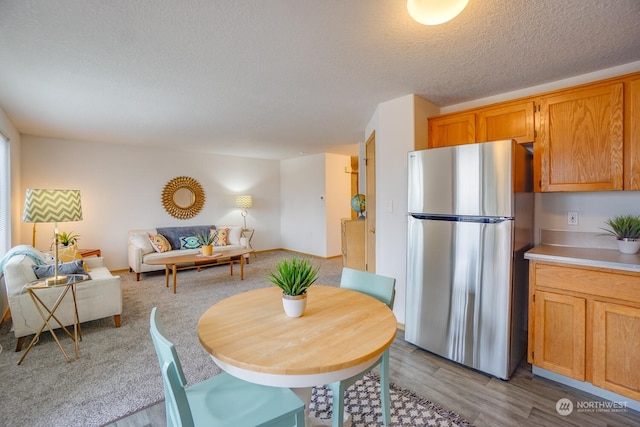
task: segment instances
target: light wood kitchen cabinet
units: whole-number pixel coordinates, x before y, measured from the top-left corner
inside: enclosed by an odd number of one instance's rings
[[[594,322],[593,337],[593,384],[598,386],[632,398],[640,401],[640,309],[618,304],[595,301],[593,305],[593,318]]]
[[[428,148],[435,148],[467,144],[476,142],[476,119],[474,113],[467,113],[463,114],[456,114],[436,117],[428,119]]]
[[[528,361],[538,367],[570,377],[640,401],[640,273],[605,268],[589,267],[530,260],[529,333]]]
[[[585,353],[586,299],[548,292],[537,291],[535,295],[535,328],[534,353],[537,366],[581,381],[585,381]]]
[[[625,98],[626,103],[625,110],[625,137],[627,141],[625,145],[625,155],[624,153],[625,162],[625,190],[640,190],[640,77],[634,79],[630,79],[627,84]]]
[[[477,142],[483,142],[510,139],[514,139],[519,143],[529,143],[534,142],[535,136],[534,114],[535,106],[533,101],[525,101],[505,105],[499,104],[494,107],[480,110],[477,115],[476,128],[476,138]]]
[[[342,248],[343,266],[364,271],[365,269],[365,220],[357,220],[343,219],[341,228],[342,232]]]
[[[542,191],[588,191],[623,190],[623,83],[619,82],[584,87],[542,97],[540,101],[540,131],[535,150],[540,158],[540,185]]]

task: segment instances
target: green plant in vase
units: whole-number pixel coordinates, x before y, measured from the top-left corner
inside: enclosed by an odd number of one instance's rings
[[[211,233],[205,233],[201,234],[197,234],[196,237],[199,241],[201,243],[202,249],[202,254],[205,256],[211,256],[213,253],[213,237]]]
[[[303,259],[295,257],[280,260],[277,264],[274,272],[269,272],[269,281],[276,285],[282,290],[283,305],[286,314],[291,317],[300,317],[303,313],[306,306],[308,288],[317,281],[318,277],[319,267],[313,265],[309,259]]]
[[[606,232],[616,237],[619,251],[623,253],[635,254],[640,248],[640,216],[628,215],[621,215],[608,219],[605,223],[610,228],[601,228]]]

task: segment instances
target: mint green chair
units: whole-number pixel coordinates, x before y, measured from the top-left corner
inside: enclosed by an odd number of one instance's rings
[[[395,296],[395,285],[396,279],[371,273],[344,267],[342,271],[340,287],[364,293],[377,299],[393,310]],[[332,427],[342,427],[344,415],[344,394],[347,389],[363,376],[367,372],[363,372],[348,379],[325,385],[333,392],[333,406]],[[388,347],[370,369],[380,365],[381,401],[382,414],[384,426],[390,424],[389,367],[389,350]]]
[[[244,381],[223,372],[197,384],[187,387],[187,382],[174,345],[168,340],[156,306],[151,310],[150,323],[150,331],[162,372],[165,396],[167,426],[215,426],[238,427],[247,426],[292,427],[303,427],[305,423],[305,406],[301,399],[290,389],[264,386]]]

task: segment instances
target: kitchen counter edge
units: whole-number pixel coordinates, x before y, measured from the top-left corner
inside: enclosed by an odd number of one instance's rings
[[[640,254],[623,254],[616,250],[609,249],[587,248],[555,245],[541,244],[531,249],[525,253],[525,259],[541,261],[546,261],[569,264],[593,267],[628,271],[640,273]]]

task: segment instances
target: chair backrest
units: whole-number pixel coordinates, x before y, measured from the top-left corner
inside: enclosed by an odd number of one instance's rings
[[[164,385],[166,405],[169,410],[171,425],[177,427],[190,427],[194,426],[193,417],[187,396],[184,387],[181,383],[177,369],[173,361],[167,361],[162,368],[162,373]]]
[[[159,314],[157,307],[153,307],[150,316],[150,332],[159,361],[161,369],[167,362],[173,362],[179,379],[182,386],[186,386],[187,381],[180,363],[175,346],[166,337],[166,333]]]
[[[389,308],[393,309],[395,294],[395,285],[396,279],[389,277],[367,272],[344,267],[342,271],[340,287],[349,289],[364,293],[373,297],[386,304]]]

